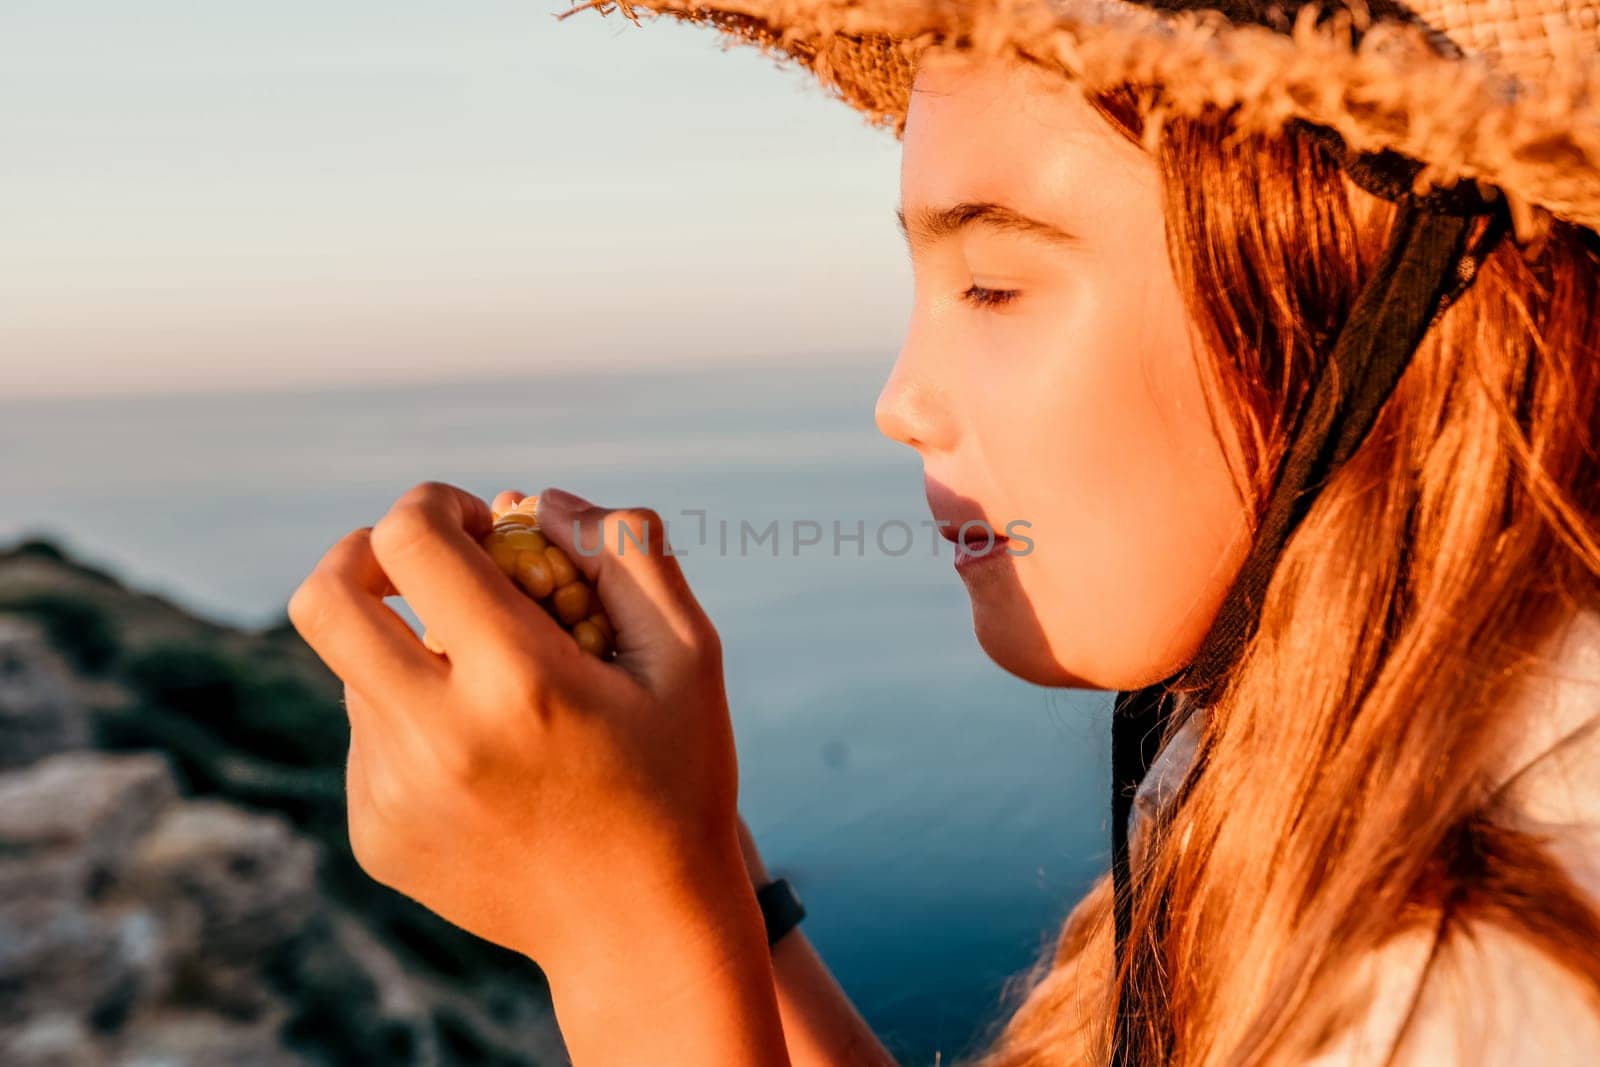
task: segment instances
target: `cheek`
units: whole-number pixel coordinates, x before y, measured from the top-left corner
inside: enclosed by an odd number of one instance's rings
[[[1243,527],[1224,456],[1210,423],[1179,300],[1172,289],[1125,277],[1075,292],[1008,343],[1009,352],[983,392],[989,398],[983,435],[990,474],[1014,518],[1028,519],[1034,547],[1017,574],[1057,658],[1093,676],[1155,669],[1139,659],[1171,657],[1198,640],[1212,613],[1194,611],[1228,575],[1228,549]]]

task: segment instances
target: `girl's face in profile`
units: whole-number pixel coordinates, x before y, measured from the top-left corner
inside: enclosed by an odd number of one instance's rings
[[[969,519],[1015,535],[1006,550],[959,569],[971,598],[976,635],[988,655],[1008,671],[1039,684],[1128,689],[1158,680],[1187,662],[1207,629],[1248,546],[1246,518],[1205,403],[1194,343],[1166,250],[1160,181],[1154,160],[1115,131],[1068,82],[1028,67],[934,53],[919,66],[902,142],[901,207],[909,233],[915,288],[912,317],[896,364],[877,402],[877,423],[884,434],[919,451],[934,515],[952,536]]]

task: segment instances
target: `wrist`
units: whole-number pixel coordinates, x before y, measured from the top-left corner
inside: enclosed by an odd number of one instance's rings
[[[730,940],[738,940],[747,921],[761,927],[761,916],[734,833],[721,840],[700,840],[694,848],[628,849],[628,859],[603,865],[611,874],[600,884],[570,882],[563,890],[564,903],[553,911],[571,917],[556,930],[545,928],[532,955],[552,984],[578,985],[599,972],[636,966],[641,953],[683,951],[692,947],[701,958]],[[679,970],[670,967],[664,977]]]
[[[753,837],[741,816],[737,822],[740,850],[751,887],[758,889],[772,880],[759,853]]]
[[[725,1055],[700,1062],[779,1063],[773,1052],[784,1048],[764,925],[741,854],[735,846],[705,851],[652,890],[647,887],[609,907],[599,904],[587,916],[579,941],[542,965],[548,976],[557,1019],[575,1062],[639,1062],[622,1053],[629,1040],[644,1041],[637,1053],[648,1058],[647,1046],[676,1033],[680,1050],[725,1050]]]

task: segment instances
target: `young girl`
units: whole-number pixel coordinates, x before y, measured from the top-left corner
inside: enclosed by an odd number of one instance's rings
[[[876,413],[881,431],[920,453],[932,518],[957,539],[1026,519],[1029,550],[981,535],[956,555],[979,643],[1000,666],[1038,684],[1115,689],[1113,871],[1079,904],[975,1064],[1585,1064],[1600,1046],[1600,347],[1600,82],[1596,6],[1572,1],[1490,34],[1468,0],[1431,22],[1385,6],[1380,21],[1291,18],[1231,3],[1228,24],[1112,6],[833,4],[812,0],[729,0],[716,9],[647,0],[649,6],[781,52],[904,140],[899,210],[917,280],[911,324]],[[542,966],[575,1064],[883,1064],[891,1062],[779,902],[736,811],[737,778],[716,631],[687,587],[653,510],[603,508],[554,489],[539,494],[540,522],[595,586],[618,633],[615,660],[589,657],[481,551],[491,506],[452,486],[428,481],[333,547],[289,604],[296,627],[345,682],[352,732],[348,780],[352,845],[371,875]],[[402,594],[446,651],[434,655],[381,599]]]

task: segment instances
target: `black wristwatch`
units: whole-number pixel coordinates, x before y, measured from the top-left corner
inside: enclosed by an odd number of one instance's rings
[[[764,919],[769,947],[773,945],[800,922],[805,917],[806,912],[797,894],[786,880],[780,877],[759,888],[756,892],[757,900]]]

